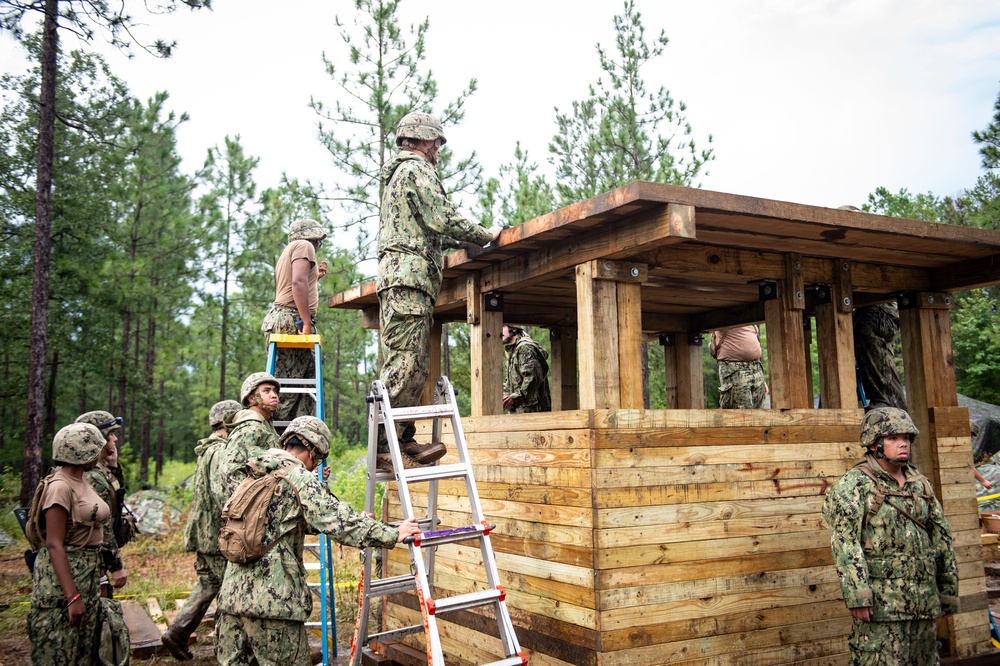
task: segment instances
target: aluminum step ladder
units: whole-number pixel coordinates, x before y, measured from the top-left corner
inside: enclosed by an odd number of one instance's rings
[[[308,583],[308,587],[320,599],[320,621],[305,622],[307,629],[320,629],[322,644],[322,665],[327,666],[337,657],[337,647],[332,546],[331,540],[325,534],[318,534],[318,541],[307,541],[304,545],[304,551],[313,555],[319,561],[304,563],[307,571],[319,570],[320,583]],[[278,349],[313,349],[315,357],[315,378],[291,378],[275,377],[281,385],[280,393],[304,393],[312,395],[315,402],[315,416],[324,421],[324,403],[322,377],[321,337],[317,335],[271,334],[269,338],[266,366],[266,371],[274,377]],[[275,421],[271,424],[277,429],[284,429],[290,421]],[[317,468],[316,472],[322,481],[325,463],[321,463]]]
[[[415,517],[409,486],[415,483],[427,483],[428,516],[418,519],[421,529],[418,535],[405,539],[410,549],[411,574],[372,579],[374,548],[365,548],[362,553],[363,571],[360,592],[359,612],[351,645],[350,666],[361,666],[363,653],[370,650],[369,644],[376,641],[386,643],[414,633],[425,633],[428,666],[446,666],[437,621],[438,616],[448,612],[487,606],[493,606],[498,626],[498,636],[506,657],[484,666],[525,666],[529,661],[520,648],[505,602],[505,591],[501,585],[489,534],[493,527],[484,519],[454,392],[447,377],[440,377],[435,388],[434,405],[392,409],[384,383],[374,381],[367,399],[368,439],[368,476],[366,486],[365,512],[374,512],[377,484],[396,481],[404,519]],[[436,598],[434,591],[434,556],[437,546],[449,543],[476,540],[481,550],[487,589],[448,598]],[[432,420],[432,441],[441,441],[442,421],[450,422],[459,459],[457,463],[429,465],[414,469],[404,469],[395,423],[415,420]],[[368,629],[371,599],[415,589],[423,620],[422,624],[371,634]],[[444,479],[463,479],[465,483],[473,521],[472,525],[436,530],[437,481]],[[376,469],[379,426],[384,428],[393,462],[394,473]]]

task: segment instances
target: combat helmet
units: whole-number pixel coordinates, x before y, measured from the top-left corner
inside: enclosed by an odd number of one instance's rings
[[[860,444],[866,450],[878,443],[882,437],[895,434],[909,435],[912,443],[920,432],[909,415],[905,410],[893,407],[879,407],[872,410],[865,415],[861,425]]]
[[[432,141],[440,139],[442,146],[447,142],[441,123],[433,116],[427,113],[413,112],[404,116],[398,124],[396,132],[396,146],[402,145],[402,139],[408,139]]]
[[[280,385],[279,381],[267,372],[259,372],[250,374],[244,381],[241,388],[241,403],[243,407],[249,407],[249,396],[262,384],[268,383],[273,385],[280,390]]]
[[[85,413],[77,417],[74,423],[88,423],[95,426],[100,432],[107,442],[110,434],[118,430],[120,436],[121,430],[122,418],[113,416],[110,412],[98,410]]]
[[[291,421],[279,439],[279,446],[283,447],[292,436],[297,435],[300,440],[314,448],[321,458],[325,458],[329,454],[332,435],[326,424],[320,419],[314,416],[299,416]]]
[[[97,460],[101,451],[106,446],[106,441],[97,427],[89,423],[74,423],[64,427],[57,432],[53,440],[53,460],[61,463],[79,465],[86,465]]]
[[[288,236],[288,242],[299,240],[322,240],[326,238],[327,234],[322,225],[317,221],[310,219],[301,219],[292,223],[289,229]]]
[[[226,421],[230,420],[233,414],[234,414],[242,409],[241,404],[233,400],[225,400],[216,403],[211,407],[208,418],[209,425],[213,430],[222,427]]]

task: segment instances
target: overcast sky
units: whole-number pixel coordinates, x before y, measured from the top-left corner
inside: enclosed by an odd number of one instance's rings
[[[649,36],[665,30],[670,42],[663,57],[649,64],[644,75],[650,89],[663,85],[688,106],[688,118],[700,143],[711,132],[717,157],[699,183],[706,189],[826,206],[862,203],[877,186],[946,195],[972,185],[980,172],[979,156],[969,134],[988,125],[1000,84],[1000,3],[995,0],[725,0],[696,2],[636,0]],[[275,185],[281,173],[331,183],[335,177],[330,158],[316,138],[316,115],[307,107],[310,95],[332,104],[338,89],[324,72],[320,53],[341,62],[347,53],[333,20],[336,14],[349,21],[354,15],[353,2],[321,0],[215,0],[215,10],[152,19],[144,34],[178,39],[177,55],[163,62],[140,53],[131,61],[110,52],[111,66],[143,99],[158,90],[168,90],[174,110],[187,112],[192,119],[180,130],[180,148],[189,172],[201,165],[207,148],[239,133],[247,151],[262,158],[256,181],[263,187]],[[555,130],[554,106],[566,111],[600,74],[595,44],[613,48],[612,17],[623,9],[620,1],[509,0],[490,3],[465,0],[406,1],[401,8],[404,25],[430,18],[426,61],[440,84],[442,99],[451,99],[474,76],[480,89],[468,104],[464,125],[447,130],[450,144],[460,155],[474,147],[489,176],[510,160],[517,140],[549,174],[548,143]],[[0,62],[8,72],[24,68],[17,48],[7,36],[0,41]]]

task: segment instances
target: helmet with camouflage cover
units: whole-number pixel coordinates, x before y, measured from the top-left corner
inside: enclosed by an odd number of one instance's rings
[[[86,465],[97,460],[101,451],[106,446],[106,441],[97,427],[89,423],[74,423],[64,427],[57,432],[53,440],[53,459],[58,462],[67,464]]]
[[[892,407],[880,407],[872,410],[865,415],[861,425],[860,443],[863,448],[867,449],[880,443],[881,438],[891,435],[909,435],[911,442],[918,436],[919,431],[909,415],[905,410]]]
[[[283,447],[292,436],[297,435],[299,439],[312,447],[324,458],[329,454],[332,436],[328,426],[320,419],[313,416],[300,416],[291,421],[279,439],[279,445]]]
[[[396,132],[396,146],[402,145],[402,139],[408,139],[432,141],[440,139],[442,146],[447,142],[441,123],[433,116],[427,113],[413,112],[404,116],[398,124]]]
[[[301,219],[292,223],[289,229],[288,236],[288,242],[299,240],[322,240],[326,238],[327,234],[322,225],[317,221],[310,219]]]
[[[211,428],[217,429],[223,426],[225,422],[231,419],[232,415],[241,410],[242,408],[240,404],[234,400],[224,400],[213,405],[210,410],[208,420]]]
[[[249,375],[244,381],[241,388],[241,403],[243,407],[249,407],[249,398],[254,391],[262,384],[268,383],[280,390],[280,384],[276,378],[266,372],[259,372]]]
[[[120,435],[121,430],[122,418],[113,416],[110,412],[99,410],[85,413],[77,417],[74,423],[88,423],[95,426],[100,432],[107,442],[110,434],[117,431]]]

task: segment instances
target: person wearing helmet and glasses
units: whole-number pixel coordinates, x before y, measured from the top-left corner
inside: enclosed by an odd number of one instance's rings
[[[951,533],[929,480],[911,464],[911,447],[919,431],[906,411],[884,406],[867,412],[862,422],[860,440],[865,456],[827,490],[822,512],[830,527],[833,556],[845,602],[853,619],[850,641],[851,664],[938,664],[936,619],[957,611],[958,577]]]
[[[115,538],[114,523],[121,510],[124,501],[123,482],[124,477],[118,462],[118,454],[117,443],[121,430],[122,419],[108,412],[97,410],[80,415],[74,422],[79,423],[89,423],[98,428],[106,442],[100,453],[97,464],[85,472],[84,478],[111,509],[109,518],[103,526],[103,542],[101,550],[102,571],[110,577],[109,581],[102,580],[102,585],[109,585],[115,589],[123,587],[127,582],[127,574],[119,554],[119,549]],[[105,596],[111,596],[110,590],[105,588]]]
[[[218,592],[221,585],[227,562],[219,550],[218,537],[222,522],[222,506],[215,502],[209,487],[209,471],[216,454],[227,441],[227,426],[241,409],[241,404],[233,400],[223,400],[210,407],[208,422],[212,431],[209,437],[200,440],[195,448],[197,466],[192,485],[193,495],[184,535],[184,545],[186,552],[196,552],[195,568],[197,580],[188,599],[168,629],[161,637],[161,641],[176,659],[183,661],[192,659],[193,655],[188,648],[189,638],[198,626]]]
[[[385,385],[393,408],[416,406],[429,374],[430,335],[434,306],[442,281],[443,249],[470,243],[483,246],[500,238],[501,226],[486,228],[463,217],[448,197],[436,172],[441,147],[447,142],[440,122],[432,115],[416,112],[405,115],[397,126],[396,143],[400,150],[386,163],[381,172],[382,193],[378,239],[378,266],[376,284],[379,302],[381,364],[379,378]],[[420,445],[414,440],[415,428],[411,422],[396,424],[404,459],[408,466],[434,463],[446,453],[444,443],[436,442]],[[385,438],[380,436],[377,465],[391,471],[392,463]]]
[[[107,442],[97,427],[88,423],[74,423],[59,430],[53,440],[52,460],[59,465],[52,473],[41,499],[45,544],[39,551],[34,566],[30,607],[27,619],[28,634],[32,645],[32,664],[85,665],[96,664],[99,635],[99,584],[103,535],[102,525],[111,516],[111,510],[84,478],[84,473],[95,465]]]
[[[532,339],[523,326],[505,323],[502,328],[502,339],[504,346],[506,361],[503,394],[503,408],[511,413],[552,412],[550,387],[548,381],[548,352]]]
[[[327,261],[318,262],[316,254],[327,234],[320,222],[308,218],[292,222],[288,234],[288,243],[277,260],[275,267],[275,297],[271,308],[264,319],[261,328],[265,335],[265,346],[271,334],[299,334],[308,335],[316,333],[315,320],[319,298],[318,281],[327,273]],[[276,355],[274,372],[280,378],[303,379],[316,377],[314,351],[310,348],[279,349]],[[291,392],[281,396],[275,420],[288,421],[298,416],[315,414],[315,399],[309,394]]]
[[[222,666],[249,664],[310,664],[310,650],[304,623],[309,617],[313,603],[302,558],[304,533],[325,533],[336,542],[360,548],[368,546],[389,548],[420,530],[415,519],[406,520],[397,528],[358,513],[348,503],[339,501],[313,471],[330,451],[331,432],[322,420],[304,415],[293,420],[283,433],[277,447],[252,458],[253,465],[266,474],[288,467],[292,468],[279,480],[268,508],[264,543],[275,544],[258,561],[244,564],[230,562],[218,598],[219,615],[216,625],[215,656]]]

